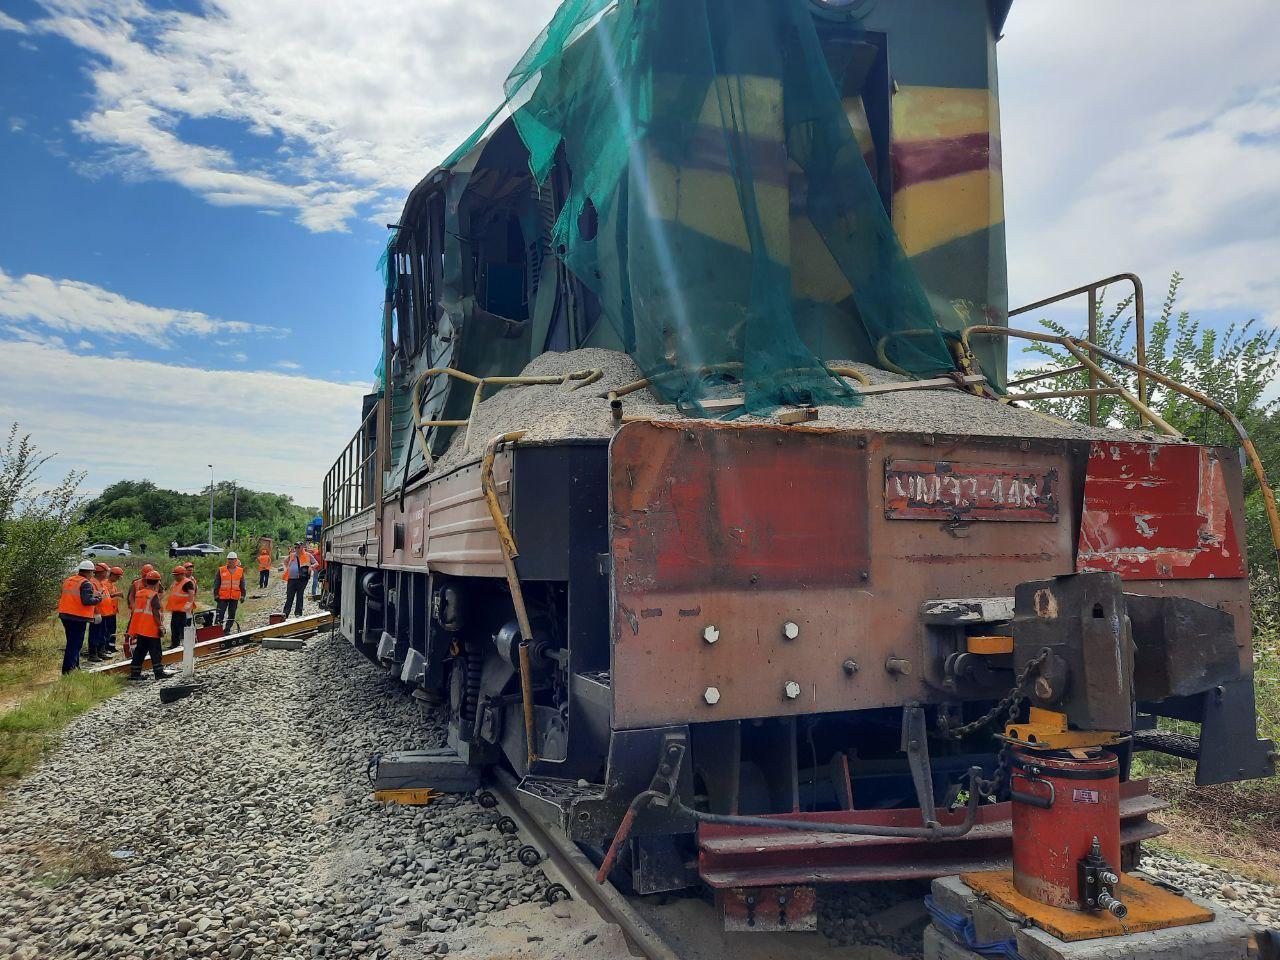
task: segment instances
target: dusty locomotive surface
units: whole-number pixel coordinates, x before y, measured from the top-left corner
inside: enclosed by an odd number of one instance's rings
[[[1105,745],[1118,758],[1122,859],[1161,829],[1146,817],[1160,805],[1128,772],[1135,750],[1162,750],[1196,758],[1202,784],[1271,775],[1273,746],[1256,738],[1240,451],[1187,444],[1145,407],[1144,373],[1132,401],[1152,416],[1141,433],[1065,423],[1010,404],[995,47],[1009,2],[642,3],[566,5],[508,82],[508,106],[411,192],[387,252],[382,387],[367,398],[363,426],[326,478],[324,547],[331,572],[327,595],[347,639],[425,698],[448,706],[451,746],[469,763],[514,774],[522,801],[641,893],[710,885],[732,925],[804,928],[817,883],[936,876],[1009,861],[1011,805],[1028,776],[1005,747]],[[1158,716],[1199,723],[1200,738],[1155,733]]]

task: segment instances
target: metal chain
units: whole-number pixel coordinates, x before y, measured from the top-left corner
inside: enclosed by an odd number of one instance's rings
[[[1046,648],[1026,664],[1009,693],[981,717],[969,723],[945,732],[949,739],[959,740],[988,726],[999,718],[1001,714],[1005,714],[1010,723],[1015,722],[1017,709],[1032,678],[1052,652]]]

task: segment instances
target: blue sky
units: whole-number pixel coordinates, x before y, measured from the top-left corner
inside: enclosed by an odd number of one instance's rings
[[[502,77],[551,13],[552,0],[419,0],[415,3],[310,4],[279,0],[0,0],[0,349],[5,351],[0,420],[18,419],[62,469],[86,469],[91,490],[124,476],[148,476],[177,489],[198,489],[213,458],[219,474],[316,501],[320,474],[357,423],[359,400],[376,360],[380,292],[374,263],[407,190],[479,122],[498,99]],[[1135,268],[1157,292],[1175,268],[1187,275],[1184,304],[1215,324],[1251,316],[1280,323],[1280,8],[1271,0],[1234,0],[1230,16],[1212,16],[1191,0],[1018,1],[999,47],[1012,300],[1022,303],[1106,274]],[[188,437],[162,429],[145,457],[125,439],[106,443],[84,424],[94,411],[124,421],[140,406],[189,426]]]

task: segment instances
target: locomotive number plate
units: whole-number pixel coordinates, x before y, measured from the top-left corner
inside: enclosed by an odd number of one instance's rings
[[[885,467],[885,516],[890,519],[962,520],[1056,522],[1059,514],[1058,473],[1056,469],[1039,469],[1026,466],[943,461],[887,460]]]

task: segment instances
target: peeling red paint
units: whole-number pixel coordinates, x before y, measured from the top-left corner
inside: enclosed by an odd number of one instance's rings
[[[1076,570],[1117,572],[1126,580],[1235,578],[1246,576],[1245,563],[1236,535],[1229,496],[1221,465],[1209,448],[1189,445],[1113,443],[1093,443],[1085,484],[1085,495]]]

